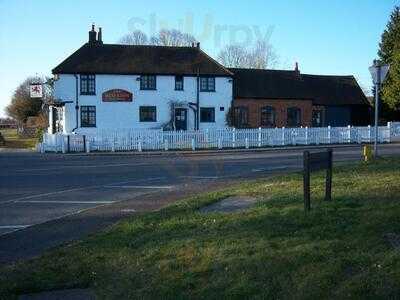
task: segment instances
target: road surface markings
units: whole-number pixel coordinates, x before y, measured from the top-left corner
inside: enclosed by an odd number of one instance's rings
[[[0,225],[0,229],[20,229],[25,228],[30,226],[32,225]]]
[[[9,200],[2,202],[0,202],[0,206],[2,204],[20,202],[24,200],[27,200],[37,198],[65,193],[79,191],[85,190],[93,188],[101,188],[105,186],[103,185],[97,185],[95,186],[91,186],[75,188],[46,193],[27,196]],[[155,177],[151,178],[141,179],[127,181],[117,182],[110,184],[112,185],[116,185],[125,184],[133,182],[138,182],[136,183],[158,180],[166,178],[164,177]]]
[[[42,200],[26,200],[24,201],[18,201],[18,203],[48,203],[67,204],[110,204],[116,202],[114,201],[67,201],[60,201]]]
[[[148,163],[121,163],[119,164],[110,164],[90,165],[63,166],[59,166],[51,168],[41,168],[21,169],[14,170],[17,172],[24,172],[41,171],[45,171],[58,170],[70,168],[80,168],[78,169],[87,168],[95,168],[112,167],[131,166],[141,166],[150,164]]]
[[[279,166],[275,167],[261,168],[259,168],[250,170],[253,172],[259,172],[270,171],[277,170],[286,169],[290,167],[288,166]]]
[[[201,179],[217,179],[220,177],[216,176],[180,176],[180,178],[186,178]]]
[[[0,236],[2,236],[16,232],[33,226],[42,224],[53,221],[62,219],[68,217],[80,214],[84,212],[102,207],[107,205],[109,204],[100,204],[96,206],[84,208],[73,212],[62,215],[58,217],[52,218],[38,223],[27,225],[24,227],[20,227],[16,228],[14,227],[12,231],[9,231],[4,233],[0,233]],[[131,197],[129,200],[136,198],[136,197],[148,194],[151,194],[151,192],[147,192],[149,193],[144,193],[140,195],[136,195]],[[127,200],[129,199],[125,199],[121,200],[118,200],[113,203],[117,203],[122,202]]]
[[[134,185],[108,185],[103,187],[108,188],[123,188],[144,189],[171,189],[175,186],[152,186]]]

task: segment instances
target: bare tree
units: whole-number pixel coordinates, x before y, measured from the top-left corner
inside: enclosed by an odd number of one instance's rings
[[[272,68],[276,67],[277,61],[277,56],[272,46],[264,41],[258,41],[251,47],[246,47],[239,45],[230,45],[226,46],[223,50],[221,50],[218,56],[218,59],[220,63],[228,67],[247,68],[256,68],[261,69]]]
[[[174,29],[170,30],[163,29],[155,36],[150,39],[150,44],[164,46],[189,46],[196,41],[195,37],[189,34]]]
[[[139,30],[126,34],[120,38],[119,42],[120,44],[133,45],[147,45],[149,41],[149,40],[146,34],[143,32]]]
[[[264,41],[257,41],[252,49],[250,49],[250,55],[248,61],[249,68],[254,68],[261,69],[272,68],[276,67],[277,61],[277,56],[272,46]]]
[[[229,45],[226,47],[219,53],[218,58],[219,62],[223,65],[227,67],[231,67],[244,68],[248,66],[247,59],[248,61],[248,52],[246,48],[240,45]]]

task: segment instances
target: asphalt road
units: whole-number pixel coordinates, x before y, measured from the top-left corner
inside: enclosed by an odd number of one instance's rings
[[[203,191],[219,188],[229,183],[246,178],[264,177],[279,172],[285,172],[302,169],[302,150],[295,150],[277,151],[191,156],[178,154],[163,156],[113,155],[95,156],[27,153],[0,153],[0,262],[10,262],[18,259],[31,257],[39,254],[44,250],[68,241],[81,238],[86,235],[102,229],[122,218],[139,212],[157,209],[182,197]],[[347,146],[334,149],[334,162],[361,160],[361,146]],[[387,156],[400,154],[400,144],[381,145],[381,154]]]

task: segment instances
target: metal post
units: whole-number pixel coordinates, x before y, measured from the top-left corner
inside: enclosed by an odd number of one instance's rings
[[[376,159],[378,155],[377,143],[378,141],[378,126],[379,106],[379,99],[380,87],[381,79],[380,81],[381,70],[381,66],[379,65],[376,67],[378,68],[377,73],[377,82],[375,86],[375,128],[374,147],[374,158]]]

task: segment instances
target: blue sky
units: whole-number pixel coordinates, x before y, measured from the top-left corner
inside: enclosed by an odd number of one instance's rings
[[[181,1],[175,0],[161,1],[112,1],[44,0],[40,1],[0,0],[0,116],[4,116],[4,107],[8,104],[14,88],[29,75],[48,75],[56,65],[87,41],[87,32],[93,21],[103,28],[103,40],[107,43],[115,43],[124,34],[134,29],[139,29],[149,34],[165,27],[176,28],[190,32],[200,39],[202,48],[212,56],[216,56],[221,47],[231,42],[250,44],[260,37],[271,43],[279,57],[279,68],[293,68],[295,60],[299,62],[302,73],[354,75],[364,87],[370,87],[371,83],[368,67],[376,56],[381,34],[395,5],[400,5],[400,0],[342,0],[320,1],[311,0],[241,1]]]

